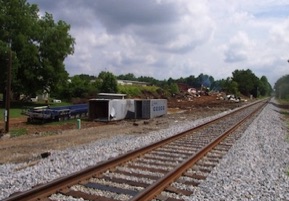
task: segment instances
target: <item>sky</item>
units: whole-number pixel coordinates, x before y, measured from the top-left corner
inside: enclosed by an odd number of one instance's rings
[[[60,0],[56,1],[40,0],[27,0],[27,2],[37,4],[40,10],[40,16],[47,12],[52,14],[56,22],[62,20],[71,25],[70,33],[76,41],[74,54],[69,56],[65,59],[66,69],[71,76],[81,74],[85,74],[97,76],[102,71],[108,71],[116,75],[132,73],[137,77],[142,76],[147,76],[162,80],[171,78],[175,79],[192,75],[196,77],[201,73],[213,76],[215,80],[230,78],[233,71],[250,69],[257,77],[266,76],[273,88],[278,79],[285,75],[289,74],[289,28],[289,0],[156,0]]]

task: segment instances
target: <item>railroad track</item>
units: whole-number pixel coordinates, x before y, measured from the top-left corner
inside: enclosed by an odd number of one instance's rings
[[[243,132],[238,131],[253,115],[260,111],[266,105],[267,101],[260,101],[242,108],[222,117],[206,123],[189,130],[166,139],[134,151],[129,152],[111,160],[101,163],[94,167],[90,167],[81,171],[34,188],[25,192],[13,195],[3,201],[40,200],[81,200],[79,199],[90,200],[112,201],[121,200],[162,200],[171,201],[184,200],[193,194],[195,186],[198,186],[208,175]]]

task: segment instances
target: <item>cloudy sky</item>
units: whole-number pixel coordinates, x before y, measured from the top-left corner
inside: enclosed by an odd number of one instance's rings
[[[289,0],[151,0],[60,0],[56,1],[38,0],[28,0],[29,3],[36,3],[40,7],[40,16],[45,12],[51,13],[56,21],[63,20],[72,26],[70,33],[76,40],[75,53],[65,60],[66,68],[70,75],[82,74],[97,75],[102,71],[109,71],[116,75],[132,73],[137,77],[142,76],[149,76],[160,79],[187,77],[191,75],[197,76],[201,73],[213,76],[215,80],[230,77],[234,70],[251,69],[253,73],[259,77],[265,75],[273,87],[278,78],[289,73],[289,22]]]

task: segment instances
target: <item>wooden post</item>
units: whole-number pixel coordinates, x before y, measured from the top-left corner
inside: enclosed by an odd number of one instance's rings
[[[9,59],[7,67],[7,78],[6,93],[5,110],[4,116],[5,124],[5,133],[8,133],[9,131],[9,122],[10,108],[10,104],[11,88],[11,76],[12,60],[12,52],[11,47],[10,45],[9,55]]]

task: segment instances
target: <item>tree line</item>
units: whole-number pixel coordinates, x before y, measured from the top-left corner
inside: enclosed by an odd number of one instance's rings
[[[253,95],[254,97],[265,96],[270,96],[273,90],[265,75],[259,78],[249,69],[245,70],[236,70],[232,72],[232,76],[225,79],[215,80],[213,76],[202,74],[196,77],[193,75],[188,76],[190,77],[174,79],[170,78],[167,80],[160,81],[149,78],[145,79],[141,76],[142,77],[137,78],[131,73],[124,75],[120,75],[116,78],[123,79],[141,81],[147,81],[155,84],[162,87],[170,86],[175,83],[182,83],[186,84],[191,87],[198,88],[205,87],[209,89],[209,90],[220,91],[233,94],[237,96],[242,95],[248,96]]]
[[[69,33],[70,29],[70,25],[63,21],[54,22],[52,14],[46,13],[42,16],[39,16],[39,7],[35,4],[30,4],[25,0],[0,0],[0,62],[1,69],[0,80],[0,93],[5,95],[8,67],[9,62],[7,59],[11,50],[12,60],[12,91],[16,100],[21,93],[29,97],[33,97],[37,94],[48,93],[53,97],[57,98],[68,99],[75,97],[85,98],[94,96],[100,92],[118,93],[117,79],[122,80],[128,80],[146,82],[159,87],[171,94],[179,93],[178,83],[183,83],[195,88],[205,87],[211,90],[222,91],[238,95],[268,96],[273,90],[265,76],[259,78],[250,70],[235,70],[232,74],[232,76],[225,79],[215,80],[213,76],[202,74],[197,76],[191,75],[188,77],[175,79],[171,78],[164,80],[158,80],[152,77],[143,76],[137,77],[131,73],[123,75],[115,75],[110,72],[100,72],[98,76],[81,74],[70,77],[65,68],[64,61],[66,57],[74,53],[75,40]],[[284,87],[279,86],[275,89],[285,96],[285,92],[280,91],[286,88],[286,84],[280,84]]]
[[[158,80],[152,77],[147,77],[143,76],[137,77],[132,73],[116,75],[110,72],[106,72],[102,71],[98,76],[94,76],[83,74],[72,76],[67,82],[63,82],[59,89],[54,91],[51,96],[53,96],[64,99],[76,97],[83,98],[88,98],[95,97],[99,92],[115,93],[119,92],[117,80],[126,80],[144,82],[159,87],[165,94],[170,95],[176,94],[180,91],[178,87],[179,83],[185,84],[189,87],[199,89],[203,87],[212,91],[220,91],[238,96],[243,95],[248,96],[253,95],[254,97],[265,96],[269,96],[272,92],[272,88],[265,76],[259,78],[249,69],[245,70],[235,70],[232,74],[232,76],[225,79],[215,80],[212,76],[201,74],[196,77],[193,74],[188,77],[175,79],[170,78],[166,80]]]
[[[274,86],[275,92],[275,96],[280,99],[282,99],[289,100],[289,75],[285,75],[278,79]]]

